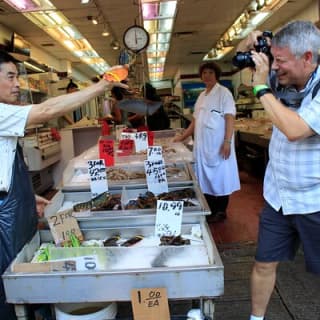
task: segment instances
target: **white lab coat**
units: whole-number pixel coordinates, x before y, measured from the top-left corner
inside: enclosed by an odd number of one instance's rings
[[[219,153],[221,146],[224,142],[225,128],[225,123],[224,114],[231,114],[235,115],[236,111],[234,100],[230,91],[225,87],[217,83],[207,95],[203,91],[199,96],[196,102],[193,116],[195,119],[194,144],[195,172],[202,192],[208,194],[216,196],[230,195],[233,192],[240,189],[240,183],[234,145],[234,137],[232,138],[231,149],[231,153],[229,159],[223,159]]]

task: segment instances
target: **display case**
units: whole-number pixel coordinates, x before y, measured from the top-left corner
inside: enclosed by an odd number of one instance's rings
[[[168,299],[201,299],[203,306],[203,312],[209,317],[213,318],[214,308],[214,298],[223,294],[224,288],[224,268],[205,218],[209,211],[207,204],[200,191],[194,184],[195,198],[198,202],[196,206],[184,208],[182,220],[181,231],[182,237],[189,239],[191,243],[177,246],[162,246],[155,234],[156,209],[126,210],[105,212],[99,211],[83,217],[77,217],[80,228],[86,240],[105,239],[119,234],[125,240],[137,235],[143,236],[143,240],[136,245],[125,247],[120,246],[107,248],[103,247],[91,248],[97,255],[102,256],[103,262],[98,269],[77,271],[58,271],[46,264],[47,270],[39,269],[37,263],[31,263],[40,246],[53,240],[49,229],[39,230],[30,242],[26,244],[5,272],[3,277],[7,301],[21,308],[26,304],[43,303],[72,303],[110,301],[131,301],[131,289],[144,288],[166,288]],[[85,192],[72,192],[64,193],[60,192],[52,199],[52,203],[46,211],[46,216],[62,208],[65,201],[86,201],[90,195]],[[146,190],[140,189],[129,189],[131,197]],[[73,248],[56,248],[62,252]],[[44,282],[48,290],[44,291],[43,286]],[[184,187],[177,187],[173,190],[178,190]]]

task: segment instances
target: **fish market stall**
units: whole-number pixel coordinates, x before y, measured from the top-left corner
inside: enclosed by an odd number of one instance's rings
[[[193,201],[193,205],[185,207],[182,218],[181,236],[172,238],[155,236],[156,208],[150,207],[143,209],[122,208],[118,210],[92,211],[92,207],[82,211],[77,219],[85,241],[90,246],[75,248],[54,247],[49,251],[52,261],[36,262],[42,246],[52,242],[51,232],[47,229],[39,230],[34,237],[21,251],[3,275],[4,283],[8,301],[23,309],[24,304],[47,303],[51,304],[114,301],[131,301],[131,290],[139,288],[166,288],[168,299],[201,299],[203,303],[203,313],[213,319],[214,307],[214,298],[223,294],[224,286],[223,265],[204,216],[209,213],[208,206],[196,185],[170,187],[168,192],[180,193],[184,190],[183,201]],[[46,215],[66,208],[66,202],[72,203],[72,208],[90,202],[90,194],[85,192],[59,193],[53,198]],[[95,255],[96,268],[78,270],[57,268],[56,258],[72,260],[84,255]],[[130,188],[126,191],[129,201],[147,190]],[[116,245],[105,246],[116,236]],[[43,291],[44,285],[51,290]]]

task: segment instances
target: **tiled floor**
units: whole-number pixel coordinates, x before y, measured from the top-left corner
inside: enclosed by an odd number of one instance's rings
[[[258,223],[258,216],[263,205],[262,188],[262,179],[254,177],[245,172],[240,172],[241,189],[230,196],[230,200],[227,212],[227,219],[222,222],[210,224],[210,226],[216,245],[228,243],[249,242],[256,242]]]

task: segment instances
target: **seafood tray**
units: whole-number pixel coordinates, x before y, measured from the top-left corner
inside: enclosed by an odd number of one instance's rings
[[[202,241],[190,245],[172,246],[160,246],[152,242],[139,246],[107,248],[95,248],[97,254],[102,255],[105,262],[99,269],[61,271],[50,267],[50,263],[44,264],[31,262],[37,251],[42,244],[52,241],[51,233],[46,229],[37,231],[33,239],[25,245],[3,275],[7,301],[14,304],[43,303],[72,303],[108,301],[131,301],[131,289],[142,288],[166,288],[168,299],[193,299],[203,297],[208,299],[222,295],[224,290],[223,265],[207,224],[204,218],[199,219],[199,217],[194,219],[193,223],[182,223],[182,235],[192,234],[192,228],[198,228],[197,236]],[[146,238],[154,233],[154,220],[136,225],[135,219],[127,219],[121,223],[121,219],[118,226],[101,227],[101,220],[96,219],[95,224],[88,228],[81,228],[85,239],[104,239],[119,234],[124,237],[130,238],[136,235],[142,235]],[[65,252],[78,248],[57,248],[55,255],[64,257]],[[51,290],[43,291],[43,283]],[[40,269],[49,266],[49,270],[44,271]],[[68,259],[72,259],[73,251]]]
[[[147,188],[136,188],[124,187],[120,189],[113,189],[106,193],[101,195],[94,199],[91,199],[91,192],[65,192],[59,191],[53,198],[51,202],[46,209],[45,215],[49,216],[59,211],[73,209],[73,215],[78,219],[80,226],[84,227],[91,226],[95,219],[99,219],[102,226],[107,226],[121,220],[125,221],[130,217],[136,217],[136,223],[141,223],[141,221],[154,221],[156,214],[156,199],[171,200],[184,200],[183,221],[189,221],[196,216],[198,217],[210,214],[210,210],[206,201],[197,184],[193,183],[189,185],[169,187],[168,193],[156,196],[148,192]]]
[[[181,162],[193,162],[193,154],[182,142],[176,143],[169,142],[163,146],[163,157],[166,164]],[[74,169],[72,170],[82,169],[87,167],[87,161],[93,159],[99,159],[99,154],[98,143],[92,147],[88,149],[78,156],[70,160],[66,169],[67,170]],[[115,151],[115,165],[142,165],[143,161],[147,159],[147,155],[146,152],[125,156],[119,156]],[[115,149],[118,149],[117,143],[115,143]]]
[[[109,188],[118,187],[124,185],[146,186],[146,180],[144,167],[141,163],[140,165],[120,165],[109,167],[107,167],[107,176]],[[67,191],[73,191],[90,190],[90,185],[88,171],[87,167],[78,167],[77,169],[69,165],[64,171],[62,181],[62,190]],[[178,163],[166,164],[167,183],[176,185],[183,184],[190,182],[195,178],[190,164],[185,162]]]

